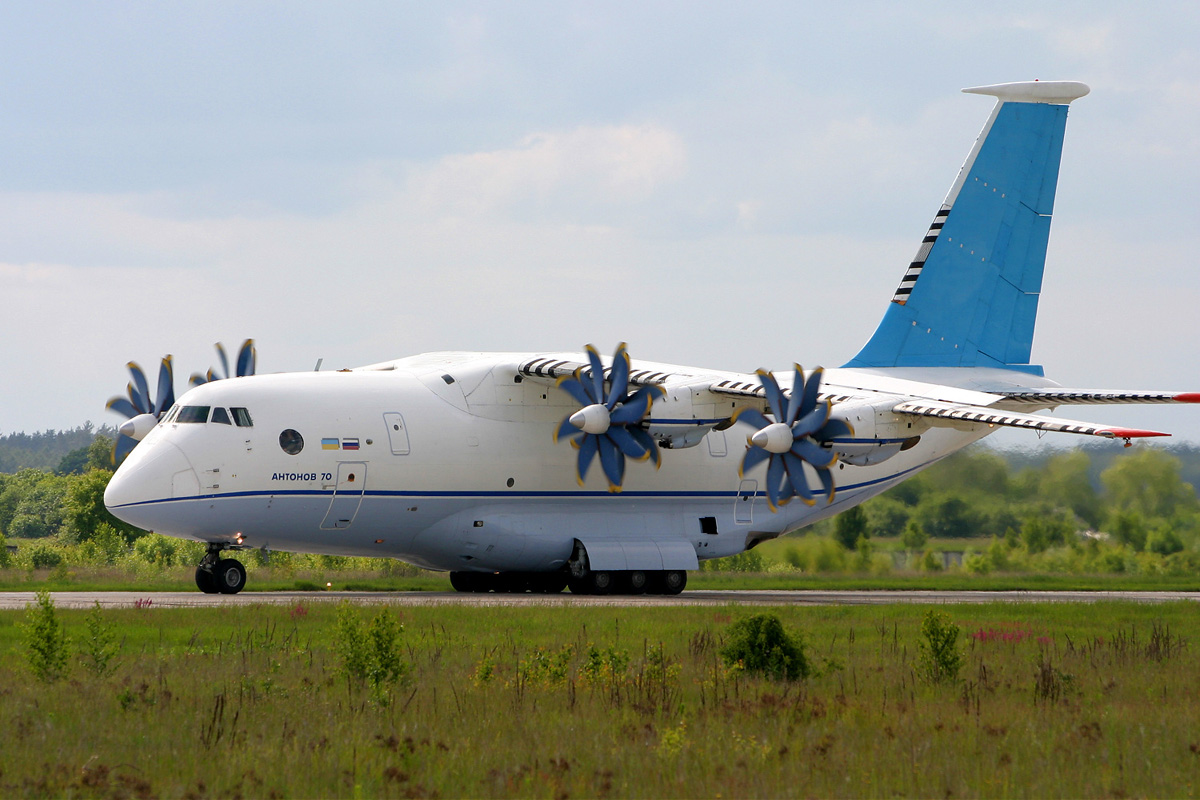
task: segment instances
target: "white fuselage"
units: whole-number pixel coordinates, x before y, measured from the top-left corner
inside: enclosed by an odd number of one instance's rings
[[[710,430],[693,446],[663,451],[659,470],[650,462],[630,463],[621,493],[611,493],[597,463],[581,487],[576,480],[576,452],[568,441],[553,441],[553,431],[579,404],[551,382],[520,377],[517,366],[531,354],[446,353],[425,355],[351,371],[265,375],[215,381],[188,391],[177,405],[246,410],[252,425],[183,422],[171,413],[145,437],[115,474],[104,499],[112,512],[129,523],[171,536],[284,551],[396,558],[431,569],[478,571],[545,571],[563,567],[576,539],[691,546],[700,560],[739,553],[757,542],[808,525],[873,496],[990,432],[987,426],[930,429],[919,422],[906,422],[905,436],[921,436],[916,445],[872,466],[835,466],[836,498],[832,504],[794,502],[771,512],[763,494],[762,474],[738,475],[750,427]],[[903,380],[880,370],[827,370],[823,390],[866,402],[918,395],[970,399],[976,392]],[[663,365],[637,365],[714,381],[747,376]],[[728,417],[738,400],[728,397],[727,408],[687,408],[693,416]],[[280,444],[283,431],[298,432],[304,445],[291,455]],[[856,429],[874,430],[874,421],[863,421]]]

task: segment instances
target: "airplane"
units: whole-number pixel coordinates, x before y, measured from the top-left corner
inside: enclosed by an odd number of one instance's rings
[[[581,353],[434,352],[345,370],[254,375],[252,342],[243,345],[238,376],[202,381],[176,400],[170,392],[170,360],[165,360],[155,403],[143,378],[119,431],[132,440],[104,495],[112,514],[137,527],[208,544],[195,581],[203,593],[238,593],[247,582],[243,564],[221,553],[248,549],[394,558],[431,570],[447,571],[453,588],[466,592],[680,593],[699,561],[733,555],[862,503],[1002,427],[1124,440],[1169,434],[1072,420],[1036,413],[1070,404],[1200,403],[1200,393],[1063,389],[1030,360],[1068,106],[1091,90],[1079,81],[1031,81],[976,87],[962,91],[995,98],[995,105],[876,328],[859,353],[841,368],[743,373],[634,360],[622,343],[609,358],[590,345]]]

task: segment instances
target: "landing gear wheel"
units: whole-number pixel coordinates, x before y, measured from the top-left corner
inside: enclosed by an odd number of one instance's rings
[[[195,574],[195,581],[198,588],[205,594],[216,594],[219,590],[217,586],[215,577],[212,571],[204,569],[203,567],[197,567]]]
[[[680,570],[668,570],[661,573],[659,584],[659,591],[665,595],[677,595],[681,593],[685,587],[687,582],[687,572]]]
[[[638,595],[645,593],[648,588],[649,580],[646,572],[638,570],[626,572],[624,584],[629,594]]]
[[[593,571],[587,578],[592,594],[601,595],[609,594],[614,588],[614,573],[606,571]]]
[[[480,583],[478,574],[469,572],[450,572],[449,576],[452,587],[459,592],[478,592]]]
[[[238,594],[246,584],[246,572],[244,566],[238,561],[234,559],[221,559],[217,564],[213,572],[214,582],[219,592],[225,594]]]

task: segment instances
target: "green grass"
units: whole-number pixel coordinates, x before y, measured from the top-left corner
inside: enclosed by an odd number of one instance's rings
[[[1195,645],[1200,629],[1195,604],[1148,605],[1131,603],[940,606],[962,630],[966,660],[959,682],[934,686],[915,678],[923,606],[778,608],[771,611],[805,639],[814,675],[802,683],[780,684],[725,668],[716,654],[731,623],[756,611],[747,607],[597,608],[405,607],[390,610],[406,626],[401,641],[412,679],[379,700],[341,678],[334,633],[337,606],[301,603],[294,607],[148,608],[103,611],[121,646],[113,674],[97,678],[76,665],[68,679],[49,685],[36,682],[24,662],[18,612],[0,612],[0,726],[7,732],[0,769],[0,796],[500,797],[751,796],[1175,796],[1195,794],[1200,771]],[[585,655],[591,646],[628,657],[627,670],[588,672]],[[85,635],[85,611],[59,611],[74,642]]]

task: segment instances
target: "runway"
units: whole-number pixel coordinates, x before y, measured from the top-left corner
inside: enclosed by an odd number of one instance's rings
[[[991,591],[877,590],[695,590],[676,596],[583,596],[566,593],[554,595],[528,594],[483,594],[448,592],[246,592],[236,595],[206,595],[197,591],[175,592],[55,592],[51,594],[57,608],[89,608],[95,603],[107,608],[143,607],[148,608],[210,607],[263,604],[286,605],[321,602],[385,603],[402,606],[460,605],[489,606],[643,606],[717,606],[736,605],[761,606],[810,605],[967,604],[996,603],[1084,603],[1114,601],[1157,603],[1184,601],[1200,602],[1200,592],[1164,591],[1139,592],[1125,591]],[[36,601],[35,592],[0,592],[0,610],[19,610]]]

